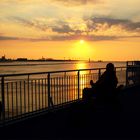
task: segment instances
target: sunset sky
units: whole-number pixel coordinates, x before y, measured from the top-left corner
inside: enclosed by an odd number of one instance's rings
[[[7,58],[27,57],[31,59],[37,59],[43,57],[47,58],[64,59],[78,59],[105,60],[140,60],[140,0],[0,0],[0,57],[5,54]]]

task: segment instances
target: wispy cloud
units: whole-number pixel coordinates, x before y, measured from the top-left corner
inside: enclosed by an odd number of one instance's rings
[[[67,22],[64,20],[56,20],[52,21],[44,20],[46,21],[42,20],[44,21],[34,19],[32,20],[25,19],[20,17],[13,17],[9,19],[12,19],[12,21],[27,27],[32,28],[38,29],[44,32],[47,32],[47,30],[50,30],[55,33],[62,34],[80,34],[84,32],[85,31],[78,29],[73,28],[75,27],[71,27],[71,23]],[[80,27],[80,24],[79,25]]]
[[[37,3],[44,2],[44,3],[47,2],[45,3],[52,2],[57,2],[65,5],[74,6],[75,4],[75,6],[79,5],[83,5],[91,3],[94,4],[105,1],[103,0],[29,0],[31,1],[27,0],[1,0],[1,2],[10,3],[12,2],[17,3],[25,3],[30,4],[28,3],[39,2]]]
[[[77,6],[89,4],[95,4],[105,1],[103,0],[50,0],[53,2],[57,2],[62,4],[66,6]]]
[[[16,37],[6,36],[1,36],[0,34],[0,40],[20,40],[20,39]]]
[[[113,36],[109,35],[111,36],[107,35],[108,36],[104,35],[87,35],[89,36],[85,35],[58,35],[60,36],[56,35],[52,35],[54,36],[49,36],[38,38],[22,38],[6,36],[0,36],[0,40],[2,41],[3,40],[13,40],[26,41],[35,42],[50,41],[66,41],[71,40],[69,41],[74,40],[79,40],[83,39],[87,41],[109,41],[116,40],[116,41],[121,39],[130,38],[139,38],[140,36],[115,36],[111,35]]]
[[[28,20],[20,17],[12,17],[12,20],[16,22],[25,26],[32,27],[39,29],[43,31],[46,31],[48,27],[47,26],[44,22],[40,22],[36,20],[30,21],[32,20]]]
[[[25,39],[34,40],[31,38],[36,38],[35,40],[73,40],[80,38],[84,38],[88,40],[114,40],[119,38],[130,37],[135,37],[140,36],[140,24],[139,20],[132,20],[126,17],[120,19],[115,16],[111,16],[107,15],[101,16],[103,12],[101,8],[101,15],[97,14],[96,11],[99,7],[103,8],[98,5],[93,7],[94,4],[102,3],[107,1],[111,3],[113,7],[117,7],[116,4],[117,0],[59,0],[5,0],[1,0],[0,3],[7,3],[9,4],[0,5],[0,14],[2,18],[6,19],[4,22],[4,20],[0,23],[3,27],[2,31],[6,36],[1,36],[1,40],[8,39],[12,40],[13,39]],[[89,9],[84,8],[85,5],[89,5],[86,7],[91,7],[89,15]],[[20,38],[12,37],[9,35],[17,36]],[[93,9],[96,9],[95,14],[93,14]],[[121,5],[121,0],[118,0],[120,3]],[[14,26],[7,26],[8,24]],[[130,0],[128,0],[128,1],[130,5]],[[71,8],[67,8],[68,5]],[[106,6],[104,10],[106,12]],[[21,34],[17,34],[21,31]],[[28,32],[28,30],[31,31],[32,32]],[[137,13],[137,9],[135,12]],[[75,19],[72,21],[71,19]],[[73,7],[78,6],[80,7]],[[139,1],[135,0],[133,1]],[[120,7],[123,8],[123,6]],[[120,14],[117,15],[120,16]]]
[[[140,33],[140,22],[134,22],[130,20],[124,19],[117,19],[109,18],[105,17],[107,18],[102,17],[98,18],[94,17],[90,17],[92,18],[88,18],[84,20],[86,21],[89,32],[92,31],[98,31],[102,29],[107,30],[107,29],[112,27],[113,26],[118,26],[127,31]]]
[[[58,26],[52,27],[52,31],[59,33],[69,33],[67,34],[74,32],[74,30],[68,25],[62,25]]]
[[[84,19],[83,18],[84,22],[85,26],[86,26],[84,30],[80,29],[81,24],[79,24],[79,29],[78,29],[73,26],[70,25],[72,24],[67,22],[63,22],[66,24],[57,25],[54,27],[52,27],[52,31],[61,34],[68,33],[66,34],[79,35],[87,35],[87,36],[92,34],[93,35],[97,35],[97,34],[101,36],[114,36],[115,33],[117,37],[118,36],[136,36],[140,35],[140,22],[134,22],[130,20],[126,19],[119,19],[104,17],[96,18],[98,17],[93,17]],[[119,33],[122,32],[122,34]]]
[[[39,36],[35,38],[29,37],[31,38],[21,37],[21,38],[5,36],[1,36],[0,40],[20,40],[39,41],[56,41],[75,40],[83,38],[83,39],[91,41],[113,40],[116,40],[121,38],[130,37],[139,37],[140,35],[140,22],[132,22],[131,20],[123,19],[116,19],[105,17],[96,17],[84,18],[83,21],[86,27],[84,30],[80,28],[81,25],[79,24],[79,29],[74,26],[72,26],[70,22],[66,22],[65,20],[60,22],[61,21],[54,21],[54,24],[52,25],[47,25],[47,22],[36,20],[29,20],[17,17],[11,17],[15,20],[14,21],[25,26],[33,28],[38,29],[45,33],[44,35],[39,37]],[[49,30],[50,30],[52,34],[50,34],[46,31]]]
[[[113,36],[102,36],[90,35],[86,36],[88,35],[62,35],[58,36],[52,36],[48,39],[49,38],[41,38],[36,41],[41,41],[45,40],[43,41],[48,40],[59,41],[74,40],[78,40],[83,39],[89,41],[95,41],[110,40],[115,40],[119,39],[119,37]]]

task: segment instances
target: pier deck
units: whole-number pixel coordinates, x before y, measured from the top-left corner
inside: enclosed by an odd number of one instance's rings
[[[140,129],[140,86],[134,86],[136,87],[126,89],[120,94],[119,98],[121,106],[121,110],[118,112],[109,112],[111,113],[100,112],[94,108],[94,102],[92,106],[82,101],[75,103],[69,105],[65,108],[51,112],[50,112],[45,115],[23,121],[19,123],[1,128],[1,134],[0,138],[7,139],[135,139],[140,138],[139,127]]]

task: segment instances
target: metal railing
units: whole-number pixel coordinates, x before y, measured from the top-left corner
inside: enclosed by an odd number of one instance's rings
[[[127,81],[126,85],[135,84],[139,84],[140,82],[140,61],[129,61],[125,64],[127,64],[127,68],[126,77]]]
[[[90,83],[88,82],[92,79],[95,83],[97,81],[100,76],[105,70],[105,68],[98,68],[96,69],[86,69],[76,70],[58,71],[46,72],[34,73],[14,74],[0,75],[1,79],[0,94],[0,109],[1,107],[0,116],[0,124],[1,126],[9,123],[15,120],[20,120],[27,117],[31,117],[39,113],[64,106],[69,103],[77,101],[81,99],[82,97],[82,90],[86,87],[90,87]],[[116,73],[118,78],[119,84],[123,84],[125,86],[127,82],[126,75],[126,67],[117,67],[116,69]]]

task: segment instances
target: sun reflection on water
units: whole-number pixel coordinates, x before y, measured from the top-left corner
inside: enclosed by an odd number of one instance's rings
[[[88,68],[86,63],[82,62],[80,62],[76,64],[76,69],[80,70],[85,69],[87,69]],[[80,71],[80,74],[87,74],[87,71]]]
[[[84,90],[85,87],[89,87],[89,80],[90,80],[87,75],[88,74],[89,76],[89,71],[87,70],[82,70],[84,69],[88,69],[89,67],[88,68],[89,64],[84,62],[80,62],[76,64],[76,69],[81,70],[80,73],[80,80],[81,92],[83,88]]]

